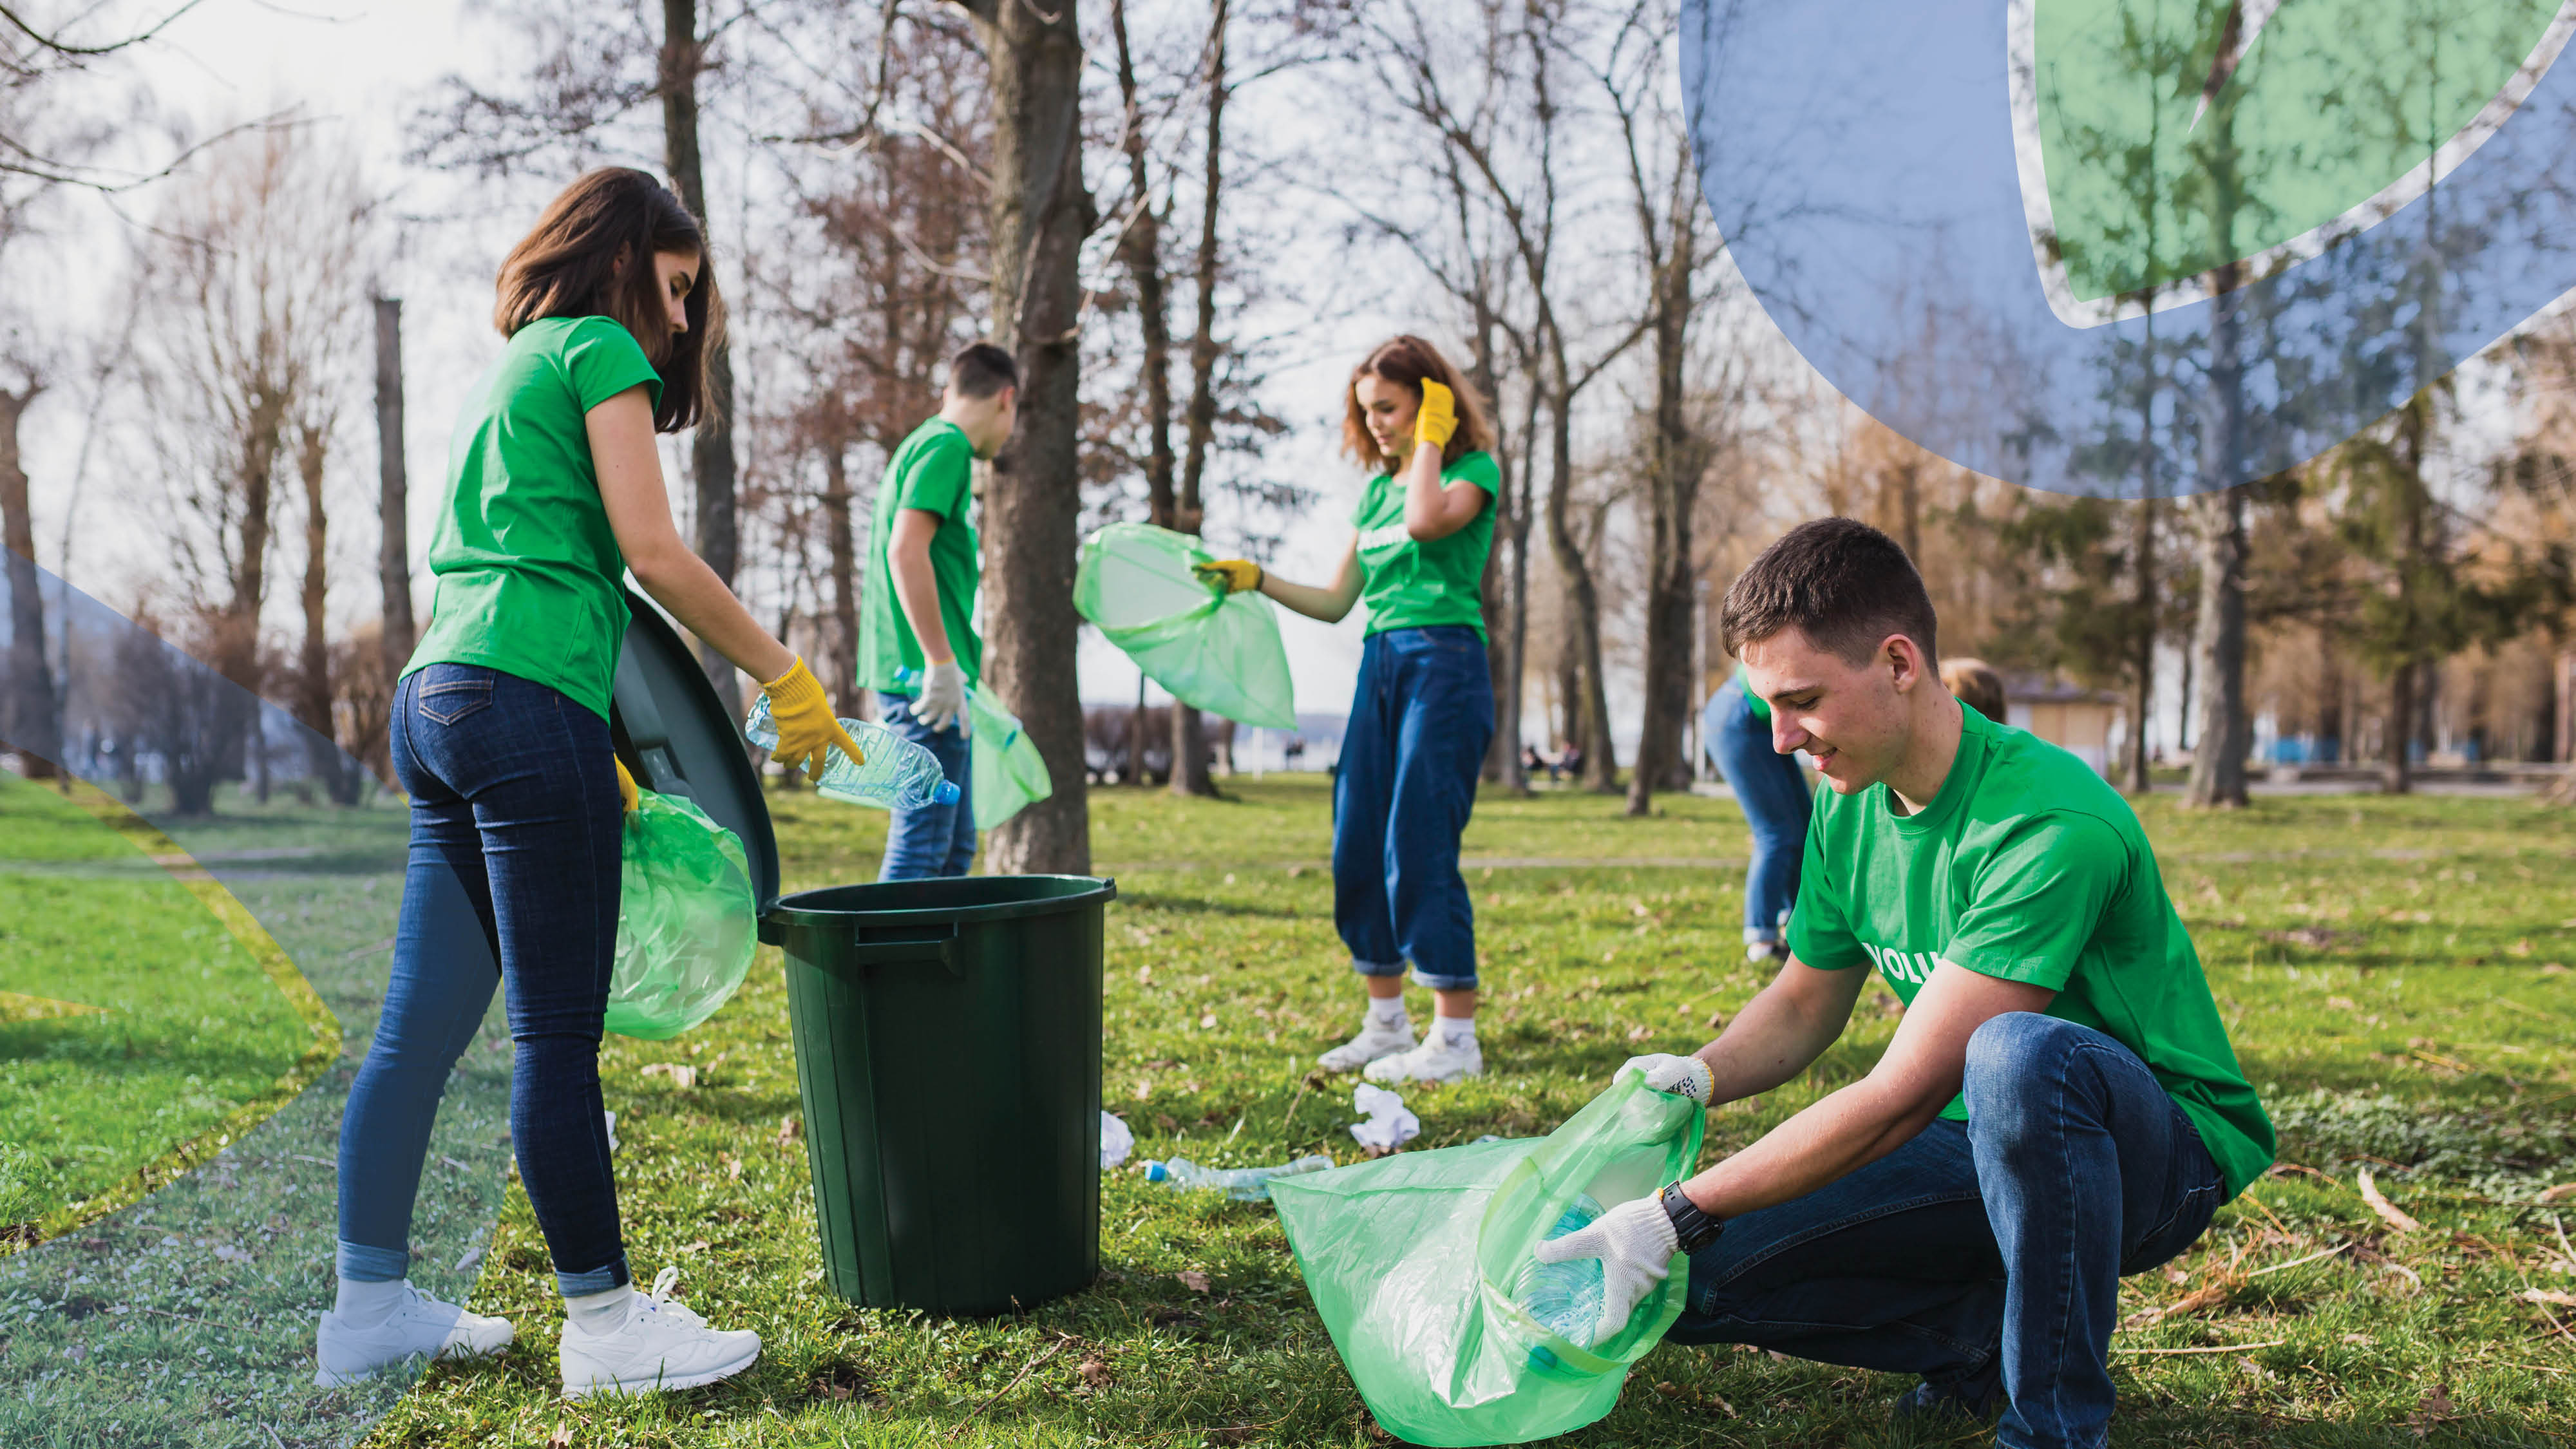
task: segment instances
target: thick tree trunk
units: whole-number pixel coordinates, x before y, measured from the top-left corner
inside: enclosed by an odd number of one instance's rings
[[[1206,86],[1206,131],[1200,232],[1195,260],[1196,311],[1190,349],[1191,391],[1186,417],[1186,448],[1177,507],[1182,531],[1201,533],[1204,519],[1203,481],[1217,410],[1214,376],[1220,348],[1213,334],[1216,317],[1215,289],[1219,273],[1219,224],[1223,174],[1223,117],[1228,94],[1227,45],[1230,0],[1213,0]],[[1172,762],[1169,788],[1174,795],[1213,797],[1217,792],[1208,768],[1205,726],[1200,711],[1175,699],[1172,710]]]
[[[2194,651],[2201,698],[2187,802],[2202,807],[2241,807],[2247,803],[2246,755],[2251,736],[2243,697],[2246,656],[2245,567],[2248,547],[2245,523],[2245,489],[2240,484],[2197,498],[2201,584]]]
[[[336,744],[327,611],[328,529],[325,477],[328,452],[327,433],[317,428],[303,431],[298,442],[297,463],[305,502],[304,567],[299,599],[304,629],[299,656],[295,713],[308,732],[306,751],[308,773],[321,782],[334,804],[356,805],[361,781]]]
[[[2382,791],[2388,794],[2410,794],[2412,786],[2411,746],[2415,735],[2415,721],[2418,710],[2417,687],[2418,667],[2412,660],[2401,662],[2392,670],[2388,695],[2389,705],[2384,732],[2388,744],[2382,770]]]
[[[2147,733],[2153,690],[2156,629],[2155,540],[2157,501],[2151,492],[2139,501],[2132,596],[2135,619],[2131,662],[2130,737],[2127,743],[2124,788],[2132,794],[2143,795],[2151,790]]]
[[[822,448],[826,488],[821,500],[824,509],[834,625],[826,682],[841,717],[863,718],[856,676],[859,594],[851,492],[846,467],[847,438],[835,435]]]
[[[0,741],[18,753],[27,778],[53,778],[62,756],[60,708],[47,655],[40,573],[36,564],[29,495],[30,481],[21,464],[18,424],[39,389],[32,384],[19,392],[0,392],[0,542],[5,542],[11,630],[5,698],[0,698]]]
[[[380,297],[373,300],[376,331],[376,414],[379,437],[379,510],[381,533],[379,564],[382,619],[380,641],[386,680],[399,676],[417,640],[410,572],[407,527],[407,472],[404,445],[404,396],[401,360],[400,299]]]
[[[1703,458],[1683,405],[1693,291],[1696,187],[1679,184],[1691,173],[1687,151],[1677,160],[1676,184],[1667,199],[1669,242],[1654,280],[1653,325],[1656,392],[1649,461],[1650,537],[1644,653],[1644,718],[1625,811],[1630,816],[1647,816],[1656,789],[1687,789],[1688,779],[1681,741],[1687,724],[1695,631],[1696,580],[1693,523]]]
[[[986,868],[997,873],[1088,873],[1090,862],[1083,725],[1075,665],[1078,619],[1072,605],[1079,509],[1079,248],[1097,219],[1080,170],[1082,53],[1076,0],[1055,0],[1047,10],[1020,0],[967,0],[990,64],[992,139],[988,206],[994,338],[1016,353],[1022,372],[1017,428],[990,469],[982,517],[990,621],[983,681],[1020,718],[1048,766],[1055,792],[992,832]]]
[[[737,475],[732,435],[733,383],[728,346],[721,339],[707,351],[707,396],[691,444],[696,552],[730,588],[738,566]],[[714,232],[705,197],[696,81],[704,66],[706,45],[697,32],[697,0],[663,0],[664,42],[660,52],[658,85],[663,111],[666,168],[682,202],[697,219],[712,248]],[[701,663],[729,711],[739,715],[741,703],[735,667],[709,646],[700,645]]]

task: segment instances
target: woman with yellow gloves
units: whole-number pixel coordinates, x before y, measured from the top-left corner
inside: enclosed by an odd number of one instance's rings
[[[705,399],[704,359],[724,320],[698,223],[670,192],[643,171],[603,168],[574,181],[502,263],[494,323],[508,342],[470,394],[451,444],[450,478],[428,559],[438,581],[432,621],[399,682],[390,729],[393,766],[413,805],[409,863],[387,999],[346,1107],[340,1147],[336,1306],[320,1318],[318,1380],[339,1383],[413,1356],[492,1352],[511,1342],[511,1324],[426,1297],[406,1283],[411,1212],[441,1090],[497,985],[489,965],[437,950],[441,927],[468,910],[492,951],[515,1045],[510,1139],[568,1311],[558,1356],[567,1396],[700,1385],[746,1369],[760,1351],[756,1333],[717,1331],[668,1295],[669,1268],[648,1297],[634,1291],[623,1246],[597,1067],[619,914],[621,809],[634,807],[634,785],[612,753],[607,714],[627,613],[619,585],[625,571],[701,640],[762,681],[781,736],[776,754],[818,773],[828,746],[859,756],[807,666],[762,628],[675,531],[654,437],[695,423]]]
[[[1334,863],[1337,928],[1368,993],[1363,1030],[1319,1059],[1331,1071],[1361,1069],[1375,1081],[1451,1081],[1483,1070],[1473,1024],[1478,976],[1471,901],[1458,867],[1459,846],[1495,723],[1479,585],[1490,550],[1500,478],[1481,401],[1431,343],[1408,334],[1381,344],[1354,371],[1345,405],[1344,450],[1375,471],[1352,518],[1356,530],[1330,585],[1319,588],[1278,579],[1245,559],[1210,563],[1199,571],[1231,592],[1254,588],[1296,612],[1331,624],[1365,597],[1370,616],[1361,669],[1335,776]],[[1418,1045],[1404,1008],[1402,975],[1407,962],[1436,1001],[1432,1031]]]

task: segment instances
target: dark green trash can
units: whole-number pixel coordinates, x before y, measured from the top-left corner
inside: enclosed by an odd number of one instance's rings
[[[1076,876],[993,876],[852,885],[785,895],[763,918],[762,939],[784,947],[790,1012],[826,1278],[837,1294],[860,1305],[977,1316],[1020,1310],[1084,1287],[1098,1274],[1103,918],[1115,882]]]

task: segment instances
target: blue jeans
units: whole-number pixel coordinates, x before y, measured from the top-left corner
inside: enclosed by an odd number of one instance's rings
[[[1467,625],[1393,629],[1368,637],[1335,780],[1333,857],[1336,925],[1358,971],[1365,975],[1398,976],[1410,960],[1417,983],[1438,990],[1472,990],[1478,982],[1472,904],[1458,865],[1460,838],[1471,812],[1495,717],[1484,641]]]
[[[1730,786],[1751,830],[1752,853],[1746,877],[1744,939],[1748,943],[1783,941],[1785,925],[1796,898],[1811,803],[1810,789],[1795,756],[1775,752],[1769,722],[1753,714],[1740,686],[1731,681],[1712,695],[1704,709],[1703,738],[1707,752]]]
[[[878,691],[880,723],[898,735],[929,750],[937,758],[946,779],[957,786],[960,798],[952,805],[929,805],[892,812],[879,881],[964,876],[970,871],[978,844],[972,806],[971,741],[957,724],[933,732],[911,712],[916,696]]]
[[[1970,1121],[1939,1120],[1894,1152],[1802,1198],[1740,1216],[1690,1262],[1688,1307],[1668,1337],[1680,1343],[1742,1342],[1821,1362],[1915,1374],[1973,1404],[1998,1387],[2010,1398],[1996,1437],[2002,1449],[2103,1445],[2114,1401],[2107,1360],[2120,1276],[2156,1268],[2198,1239],[2225,1195],[2220,1175],[2194,1128],[2135,1053],[2101,1032],[2036,1013],[2006,1013],[1979,1027],[1968,1046],[1964,1089]]]
[[[519,1170],[565,1295],[600,1292],[628,1282],[597,1065],[617,930],[622,818],[607,721],[554,689],[479,665],[434,664],[400,682],[389,727],[392,766],[412,802],[412,837],[389,988],[372,1043],[348,1097],[339,1141],[339,1276],[354,1281],[392,1281],[406,1275],[410,1218],[438,1102],[453,1065],[478,1028],[496,984],[502,986],[515,1049],[510,1128]]]

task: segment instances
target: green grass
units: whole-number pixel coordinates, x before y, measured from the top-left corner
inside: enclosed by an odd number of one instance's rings
[[[2124,1313],[2193,1305],[2123,1329],[2116,1443],[2371,1445],[2576,1443],[2576,1315],[2519,1298],[2526,1287],[2576,1293],[2576,1267],[2538,1193],[2576,1173],[2576,814],[2511,800],[2273,797],[2235,815],[2193,816],[2155,799],[2146,816],[2248,1070],[2284,1124],[2287,1171],[2261,1183],[2170,1269],[2128,1281]],[[778,961],[766,950],[741,995],[705,1028],[670,1043],[611,1040],[602,1067],[622,1143],[618,1169],[629,1251],[641,1276],[679,1264],[684,1297],[720,1324],[757,1327],[768,1345],[758,1368],[721,1387],[640,1402],[566,1405],[553,1392],[559,1309],[525,1196],[512,1188],[473,1302],[516,1319],[520,1340],[498,1364],[433,1369],[367,1441],[376,1447],[540,1444],[671,1446],[1377,1443],[1267,1208],[1172,1194],[1123,1171],[1103,1182],[1103,1277],[1092,1290],[1017,1318],[974,1323],[851,1308],[822,1288],[803,1146],[779,1131],[800,1113]],[[1232,781],[1233,801],[1180,803],[1137,791],[1094,794],[1096,868],[1121,884],[1109,917],[1105,1096],[1140,1135],[1139,1154],[1244,1165],[1320,1150],[1353,1160],[1347,1080],[1301,1094],[1314,1052],[1351,1028],[1357,997],[1331,926],[1327,795],[1320,779]],[[1736,944],[1744,828],[1730,803],[1679,796],[1634,822],[1610,798],[1553,793],[1481,802],[1466,845],[1485,961],[1488,1077],[1406,1094],[1426,1124],[1421,1147],[1548,1129],[1580,1106],[1632,1052],[1690,1049],[1762,984]],[[1900,1379],[1743,1353],[1664,1347],[1640,1364],[1616,1413],[1564,1443],[1592,1446],[1972,1443],[1889,1430],[1884,1411]],[[789,889],[872,878],[883,818],[798,795],[774,796]],[[1875,987],[1853,1029],[1800,1083],[1710,1117],[1710,1154],[1738,1147],[1873,1062],[1895,1022]],[[2360,1166],[2426,1230],[2390,1233],[2354,1191]],[[693,1088],[641,1072],[657,1061],[695,1065]],[[2131,1351],[2268,1344],[2205,1355]]]

